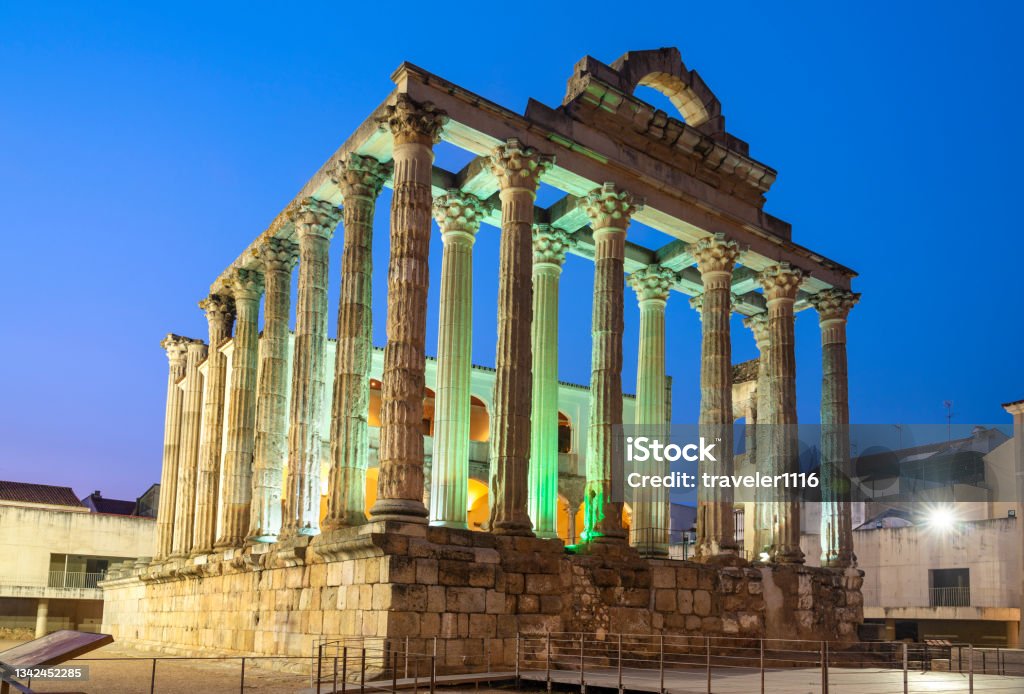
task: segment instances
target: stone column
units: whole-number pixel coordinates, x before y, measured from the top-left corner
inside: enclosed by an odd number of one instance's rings
[[[164,444],[157,524],[157,541],[154,559],[161,560],[171,555],[176,501],[177,468],[179,455],[183,393],[177,382],[184,376],[186,365],[187,339],[170,333],[161,343],[166,352],[169,363],[165,416]]]
[[[820,477],[821,501],[820,537],[822,550],[821,565],[844,568],[855,566],[851,514],[849,396],[846,348],[846,322],[849,313],[859,299],[859,294],[839,289],[828,289],[811,296],[810,301],[818,312],[822,338],[821,455]]]
[[[799,455],[797,431],[796,388],[796,371],[794,341],[794,302],[803,276],[802,272],[786,263],[765,268],[760,277],[768,307],[768,327],[770,347],[768,353],[769,402],[764,423],[768,427],[766,455],[769,467],[768,474],[775,475],[799,472]],[[776,488],[774,492],[772,542],[768,553],[771,560],[780,563],[803,563],[804,556],[800,546],[800,519],[799,490]]]
[[[258,369],[252,491],[248,540],[252,542],[275,542],[281,530],[283,472],[287,458],[287,388],[291,275],[297,256],[297,246],[290,240],[269,238],[260,242],[253,253],[261,262],[265,279],[264,326],[258,349]]]
[[[585,523],[582,540],[616,542],[625,541],[625,532],[622,526],[622,502],[612,503],[611,497],[614,428],[622,425],[622,338],[623,334],[625,237],[631,216],[643,206],[627,192],[617,190],[614,184],[608,183],[588,194],[583,203],[591,222],[595,244],[594,260],[595,270],[592,329],[592,366],[585,499]]]
[[[215,546],[219,549],[242,547],[248,528],[252,488],[252,472],[255,438],[256,387],[258,359],[258,324],[259,304],[263,291],[262,271],[238,268],[234,270],[234,275],[228,288],[234,299],[236,310],[236,321],[230,383],[231,394],[227,410],[227,429],[220,501],[220,531]]]
[[[499,252],[498,333],[495,365],[496,373],[490,447],[491,493],[490,531],[497,534],[530,536],[534,533],[527,509],[531,427],[532,350],[530,345],[532,317],[532,230],[534,203],[540,179],[553,163],[553,158],[542,154],[513,138],[491,152],[491,167],[499,182],[502,208],[502,227]]]
[[[288,492],[283,532],[288,536],[308,536],[319,534],[321,484],[320,479],[322,430],[322,410],[326,385],[324,375],[327,334],[329,244],[341,215],[335,205],[307,197],[292,216],[299,248],[298,282],[288,441]]]
[[[37,602],[37,610],[35,630],[35,638],[40,638],[44,636],[48,633],[48,598],[39,598]]]
[[[188,339],[186,346],[186,363],[183,387],[181,425],[174,514],[174,527],[172,537],[172,556],[178,558],[187,557],[192,547],[196,508],[196,481],[199,456],[199,440],[203,406],[203,379],[198,367],[207,357],[207,346],[199,339]]]
[[[631,274],[628,280],[636,294],[640,310],[640,317],[635,419],[639,435],[654,437],[667,442],[669,433],[667,409],[666,384],[665,311],[668,297],[676,278],[676,273],[659,265],[650,265]],[[669,500],[665,488],[644,487],[634,490],[631,536],[631,544],[639,548],[642,554],[662,556],[668,553],[670,519]],[[652,462],[640,463],[635,471],[645,474],[667,474],[669,469],[657,469]]]
[[[484,208],[482,202],[474,196],[454,189],[434,201],[434,214],[442,234],[443,250],[441,277],[433,447],[429,511],[431,525],[466,528],[469,466],[470,417],[471,400],[470,389],[472,338],[472,250]]]
[[[228,295],[213,294],[199,304],[206,314],[209,331],[209,346],[204,383],[200,449],[196,481],[195,522],[191,554],[196,555],[212,552],[215,538],[222,444],[225,390],[227,372],[226,357],[220,351],[221,343],[230,337],[235,311],[233,299]]]
[[[739,252],[737,244],[720,233],[700,240],[690,248],[701,275],[704,291],[697,299],[700,307],[702,328],[701,363],[701,396],[698,435],[708,443],[713,443],[717,461],[706,460],[698,463],[699,472],[730,476],[734,474],[731,336],[730,329],[732,271]],[[707,561],[724,554],[735,555],[736,549],[732,489],[700,485],[698,497],[697,540],[695,550],[698,559]]]
[[[1018,644],[1024,643],[1024,541],[1024,534],[1020,529],[1024,519],[1024,400],[1003,404],[1003,408],[1013,417],[1013,429],[1014,465],[1016,484],[1015,488],[1017,533],[1019,545],[1020,557],[1019,573],[1020,581],[1020,605],[1022,618],[1018,623]]]
[[[747,422],[748,429],[753,429],[753,436],[748,436],[748,440],[754,440],[748,454],[753,454],[753,462],[755,473],[767,473],[769,469],[768,460],[769,445],[768,440],[769,428],[761,425],[766,422],[771,400],[769,396],[768,359],[769,342],[768,327],[768,312],[764,312],[744,318],[744,324],[752,331],[759,354],[754,411],[756,420]],[[754,560],[770,546],[773,522],[772,490],[766,487],[755,487],[753,555]]]
[[[528,508],[536,536],[544,538],[557,538],[559,452],[558,448],[558,348],[559,280],[566,252],[574,245],[574,238],[567,232],[543,224],[534,226],[532,278],[533,291],[532,354],[531,438],[530,451]]]
[[[324,523],[324,530],[365,523],[365,479],[369,449],[368,431],[369,377],[372,355],[372,247],[375,204],[390,168],[370,157],[350,153],[339,165],[333,177],[343,196],[344,243],[341,260],[340,295],[337,320],[337,345],[332,403],[330,440],[331,452],[327,516]]]
[[[370,512],[373,519],[426,523],[427,512],[424,503],[424,458],[422,429],[425,361],[426,307],[429,276],[428,260],[431,228],[431,179],[433,156],[432,145],[439,141],[441,129],[448,119],[430,104],[419,104],[400,93],[382,121],[393,135],[393,194],[391,216],[391,250],[388,274],[387,340],[383,367],[378,489],[378,498]]]

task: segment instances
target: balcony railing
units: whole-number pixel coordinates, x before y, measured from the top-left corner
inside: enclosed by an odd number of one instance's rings
[[[104,580],[107,572],[86,573],[88,572],[67,572],[60,570],[51,570],[49,574],[47,586],[53,588],[95,589],[98,588],[98,582]]]
[[[963,607],[971,605],[970,586],[963,587],[946,587],[932,588],[929,590],[931,607]]]

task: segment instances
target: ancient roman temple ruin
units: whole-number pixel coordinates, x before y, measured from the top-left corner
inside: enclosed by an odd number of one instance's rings
[[[158,535],[153,557],[106,580],[104,628],[121,640],[178,652],[308,655],[319,636],[420,640],[442,635],[444,667],[458,668],[462,652],[510,653],[517,633],[572,631],[854,639],[861,617],[860,574],[853,558],[849,498],[839,483],[850,464],[845,333],[854,272],[792,241],[790,225],[762,210],[776,172],[748,156],[748,144],[727,132],[721,103],[675,49],[630,52],[608,65],[586,56],[575,67],[562,103],[553,108],[532,100],[520,115],[409,63],[393,73],[394,89],[270,224],[213,282],[201,304],[210,328],[204,338],[169,335],[163,342],[169,365]],[[799,542],[800,504],[775,492],[759,492],[754,545],[768,558],[754,562],[737,552],[731,491],[702,489],[698,504],[696,553],[689,561],[669,557],[668,497],[654,489],[631,504],[627,528],[612,489],[613,438],[623,422],[658,426],[668,423],[666,307],[683,294],[701,315],[700,432],[729,439],[735,418],[773,426],[748,452],[758,470],[776,473],[797,470],[795,384],[794,319],[799,310],[815,310],[822,338],[822,568],[805,566]],[[567,253],[593,260],[593,291],[591,381],[582,389],[558,382],[559,278]],[[483,224],[501,233],[494,369],[474,367],[471,352],[473,242]],[[730,314],[742,313],[761,354],[753,368],[734,370],[731,360]],[[441,286],[437,359],[425,357],[428,280]],[[441,140],[476,155],[460,172],[435,167],[433,149]],[[639,339],[636,397],[623,395],[622,343]],[[384,186],[392,189],[389,239],[372,239],[378,196]],[[656,249],[630,242],[634,221],[675,239]],[[328,306],[328,253],[341,253],[340,304]],[[679,113],[666,115],[633,95],[639,85],[666,94]],[[387,314],[372,315],[372,273],[387,273]],[[640,335],[623,335],[624,302],[640,302]],[[440,229],[444,255],[427,276],[432,218]],[[542,181],[565,194],[548,208],[535,204]],[[372,243],[389,243],[389,266],[372,267]],[[387,322],[383,351],[371,343],[372,321]],[[733,470],[733,453],[726,445],[721,470]],[[337,339],[328,339],[328,321],[337,317]]]

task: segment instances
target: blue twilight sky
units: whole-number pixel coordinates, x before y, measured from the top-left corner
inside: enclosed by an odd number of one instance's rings
[[[4,228],[0,334],[0,478],[70,485],[82,496],[97,488],[109,496],[135,497],[159,477],[167,360],[157,343],[169,331],[205,338],[205,320],[196,305],[218,273],[258,234],[309,177],[392,88],[389,74],[405,59],[521,113],[529,96],[556,107],[575,62],[587,53],[609,63],[627,50],[675,45],[721,99],[729,130],[750,143],[750,155],[780,171],[765,209],[793,224],[795,240],[859,271],[860,303],[849,327],[852,419],[861,423],[944,423],[943,400],[953,400],[956,423],[1006,423],[1000,403],[1024,397],[1019,295],[1021,127],[1020,11],[1010,3],[672,3],[648,7],[619,3],[520,2],[510,3],[305,3],[285,12],[275,3],[0,3],[0,204]],[[570,257],[562,283],[561,378],[581,383],[589,379],[590,263]],[[669,304],[670,373],[674,378],[674,421],[694,422],[698,403],[699,322],[679,294]],[[474,361],[494,364],[497,233],[485,227],[476,246]],[[821,353],[815,315],[797,318],[800,421],[817,421]],[[378,208],[375,341],[384,344],[387,194]],[[638,313],[627,293],[624,386],[634,391]],[[435,350],[440,241],[435,236],[427,349]],[[735,361],[754,357],[753,339],[738,325],[733,336]],[[466,157],[440,147],[437,163],[456,169]],[[640,229],[633,239],[660,244],[660,234]],[[332,247],[332,279],[336,279],[340,239]]]

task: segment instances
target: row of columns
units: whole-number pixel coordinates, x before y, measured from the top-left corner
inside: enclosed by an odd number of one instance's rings
[[[417,104],[402,94],[383,120],[395,140],[391,165],[349,154],[334,176],[343,198],[345,228],[330,432],[331,450],[326,531],[363,522],[363,484],[369,451],[367,418],[371,338],[372,223],[376,198],[389,174],[393,184],[377,500],[370,512],[373,518],[466,527],[472,321],[472,248],[485,206],[474,196],[456,190],[431,200],[432,149],[447,118],[428,104]],[[330,204],[308,198],[293,213],[294,239],[266,238],[254,250],[259,269],[238,269],[222,291],[201,303],[208,316],[210,353],[202,342],[170,335],[164,343],[170,363],[157,555],[162,558],[319,533],[321,406],[324,401],[329,243],[342,213]],[[557,384],[558,278],[572,235],[532,222],[537,187],[554,159],[513,139],[493,151],[490,165],[499,183],[501,224],[495,390],[491,439],[491,532],[555,537],[557,512]],[[624,542],[621,505],[612,501],[613,428],[622,424],[622,360],[625,236],[641,201],[610,183],[580,201],[591,222],[595,244],[591,402],[585,495],[585,541]],[[796,471],[793,307],[801,271],[781,263],[760,273],[769,311],[749,319],[761,351],[758,410],[758,448],[777,472]],[[702,316],[701,437],[722,440],[717,475],[733,471],[730,328],[732,270],[740,254],[736,243],[719,234],[697,242],[691,250],[705,287],[694,303]],[[655,264],[628,277],[641,308],[636,424],[664,427],[668,418],[665,396],[665,305],[676,274]],[[835,478],[849,465],[844,324],[856,295],[831,289],[814,300],[822,318],[825,376],[822,410],[824,458]],[[422,409],[431,213],[441,228],[443,246],[433,469],[429,514],[424,502]],[[698,515],[698,557],[735,554],[732,497],[727,490],[701,488]],[[798,506],[773,496],[767,502],[761,537],[777,562],[800,561]],[[662,489],[639,496],[634,509],[634,539],[661,554],[668,545],[668,501]],[[848,499],[827,498],[828,562],[852,562]],[[291,271],[299,260],[294,352],[289,373],[288,353]],[[229,395],[225,407],[226,359],[219,348],[237,316]],[[260,293],[265,293],[263,339],[256,338]],[[287,464],[288,496],[282,516],[281,493]],[[226,408],[227,441],[220,440]]]

